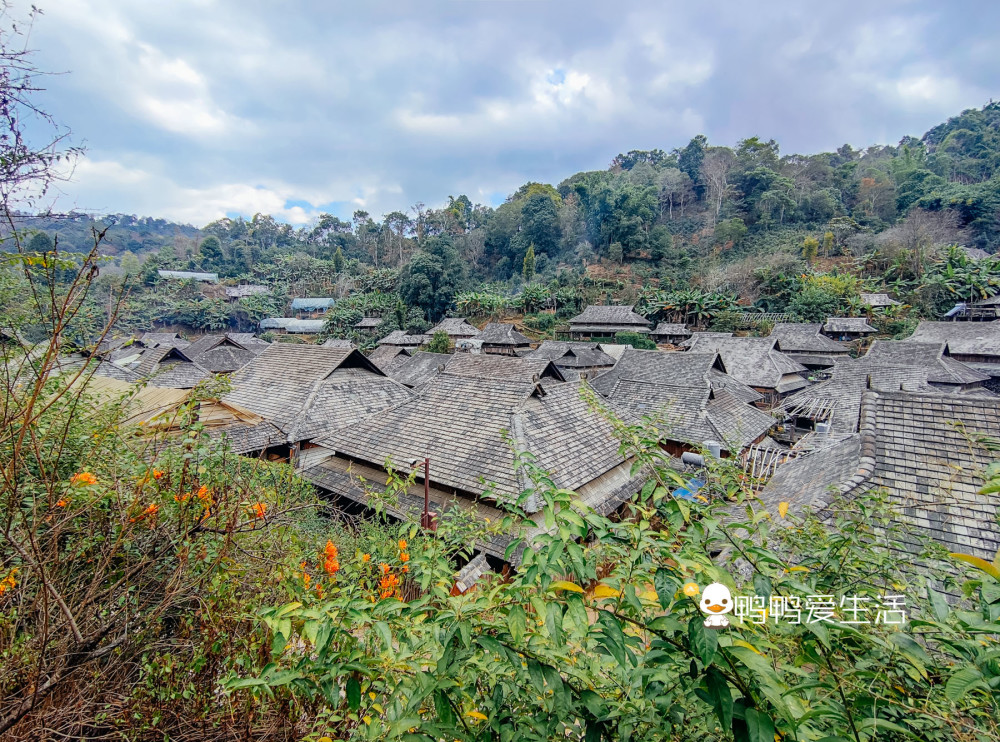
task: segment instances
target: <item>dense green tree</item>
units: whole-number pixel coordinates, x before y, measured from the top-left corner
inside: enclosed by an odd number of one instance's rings
[[[335,272],[342,273],[345,267],[345,260],[342,248],[338,246],[333,256],[333,263]]]
[[[550,195],[541,193],[533,193],[524,203],[521,208],[520,232],[519,236],[521,244],[529,244],[534,245],[537,252],[555,256],[558,250],[560,235],[559,217],[555,202]]]
[[[522,275],[525,281],[526,282],[530,282],[534,276],[536,260],[535,255],[534,244],[529,245],[524,257],[522,269]]]
[[[443,331],[439,331],[434,333],[431,340],[428,344],[427,351],[433,353],[439,353],[443,354],[449,352],[451,348],[451,342],[447,333]]]
[[[214,270],[218,268],[223,261],[223,251],[221,242],[217,236],[213,235],[209,235],[199,244],[199,251],[201,267],[207,270]]]
[[[818,254],[819,242],[815,237],[809,236],[804,239],[802,247],[802,256],[810,266],[815,260]]]
[[[439,320],[452,305],[456,293],[462,289],[465,281],[464,266],[449,236],[429,238],[426,242],[424,248],[416,253],[409,264],[400,272],[399,292],[407,304],[422,309],[431,320]]]

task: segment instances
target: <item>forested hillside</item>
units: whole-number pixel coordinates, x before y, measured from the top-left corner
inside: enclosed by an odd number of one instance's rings
[[[905,137],[898,145],[806,155],[782,155],[778,142],[750,136],[733,148],[713,145],[700,135],[675,150],[632,151],[614,157],[608,170],[578,173],[555,185],[528,182],[497,208],[474,204],[462,194],[438,209],[418,205],[377,218],[359,209],[350,222],[326,213],[308,227],[295,229],[267,215],[215,221],[199,230],[154,219],[119,216],[96,222],[80,216],[24,220],[39,231],[30,247],[40,251],[57,235],[64,248],[84,249],[93,244],[93,229],[108,227],[100,248],[107,256],[93,306],[78,319],[84,339],[105,320],[111,297],[127,286],[129,297],[118,319],[123,332],[170,325],[195,330],[250,329],[263,317],[283,315],[290,297],[314,295],[346,299],[330,317],[329,332],[344,335],[364,312],[390,317],[392,326],[421,332],[448,312],[497,317],[509,308],[528,315],[548,307],[564,318],[585,304],[612,300],[637,304],[652,319],[669,317],[725,330],[731,310],[756,309],[816,321],[835,314],[858,315],[861,291],[886,290],[913,308],[911,317],[937,317],[956,303],[991,295],[1000,284],[1000,261],[948,248],[957,244],[994,253],[1000,243],[1000,103],[978,110],[967,110],[919,138]],[[271,295],[246,297],[235,303],[157,278],[157,269],[216,271],[226,283],[249,282],[268,285]],[[543,337],[557,318],[538,318],[533,326]],[[882,328],[891,336],[908,330],[901,319]]]

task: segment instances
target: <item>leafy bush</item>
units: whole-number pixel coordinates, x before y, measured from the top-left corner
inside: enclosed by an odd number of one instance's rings
[[[452,594],[453,555],[469,553],[468,519],[443,521],[434,537],[405,522],[377,570],[361,556],[339,562],[339,572],[328,577],[318,561],[305,572],[324,581],[321,599],[305,578],[289,584],[295,601],[263,611],[262,620],[273,636],[271,662],[260,675],[234,675],[226,686],[232,691],[251,689],[261,698],[288,692],[302,708],[316,709],[311,732],[332,738],[580,740],[729,739],[769,742],[775,739],[994,739],[999,732],[996,620],[1000,613],[1000,556],[962,587],[972,603],[952,608],[938,591],[899,571],[902,533],[884,499],[877,493],[857,498],[829,525],[788,514],[784,503],[776,512],[763,511],[742,471],[725,462],[712,461],[697,499],[684,500],[670,494],[688,480],[669,469],[651,428],[618,425],[623,439],[637,442],[638,465],[650,466],[651,478],[625,519],[611,519],[594,512],[521,453],[517,464],[530,483],[520,502],[530,495],[542,498],[547,531],[535,536],[533,549],[514,542],[507,554],[523,554],[518,570],[504,579],[487,577],[469,594]],[[805,609],[799,619],[777,620],[763,607],[790,605],[793,597],[852,596],[855,624],[819,621]],[[697,596],[712,581],[748,597],[727,631],[705,630]],[[952,566],[938,563],[931,572],[948,585],[957,577]],[[722,570],[711,555],[729,554],[736,571]],[[890,595],[906,595],[907,626],[900,625],[899,602]],[[399,481],[385,497],[396,498],[409,483]],[[411,596],[401,594],[399,585],[409,581]],[[913,604],[919,586],[925,600]]]
[[[451,349],[451,340],[447,333],[443,331],[437,331],[433,336],[427,347],[427,352],[438,353],[449,353]]]
[[[634,332],[617,332],[614,337],[615,343],[632,345],[633,348],[643,350],[656,350],[656,343],[647,335]]]

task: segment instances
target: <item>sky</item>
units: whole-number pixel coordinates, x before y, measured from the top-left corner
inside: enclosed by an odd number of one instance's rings
[[[70,132],[68,142],[86,149],[69,177],[49,198],[54,209],[155,216],[200,226],[218,218],[263,212],[300,227],[324,211],[347,219],[358,208],[377,216],[422,202],[434,208],[463,193],[475,202],[496,205],[526,181],[557,183],[578,171],[604,169],[619,151],[681,147],[701,132],[714,144],[731,145],[748,136],[777,139],[783,153],[828,151],[842,145],[896,144],[903,135],[918,135],[952,115],[1000,96],[1000,3],[927,0],[841,0],[835,3],[600,0],[477,0],[366,2],[227,0],[35,0],[43,12],[29,32],[36,66],[49,72],[37,103]]]

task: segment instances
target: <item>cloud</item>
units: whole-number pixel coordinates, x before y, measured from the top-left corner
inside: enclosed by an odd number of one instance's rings
[[[265,212],[298,224],[324,209],[347,217],[358,207],[379,215],[420,201],[435,206],[460,193],[495,202],[528,180],[556,183],[577,171],[606,167],[616,153],[633,149],[681,147],[698,132],[720,145],[753,135],[777,138],[784,152],[816,152],[850,142],[859,147],[919,133],[965,107],[981,105],[995,92],[1000,7],[985,6],[976,18],[927,0],[870,4],[856,0],[808,8],[790,0],[758,6],[732,0],[695,4],[670,0],[617,4],[588,0],[572,4],[524,2],[407,3],[400,0],[343,6],[314,1],[280,6],[258,0],[175,0],[170,3],[123,3],[118,0],[61,0],[38,21],[32,35],[41,68],[68,73],[50,78],[40,102],[88,148],[88,158],[64,189],[64,205],[182,219],[199,224],[223,214]]]

